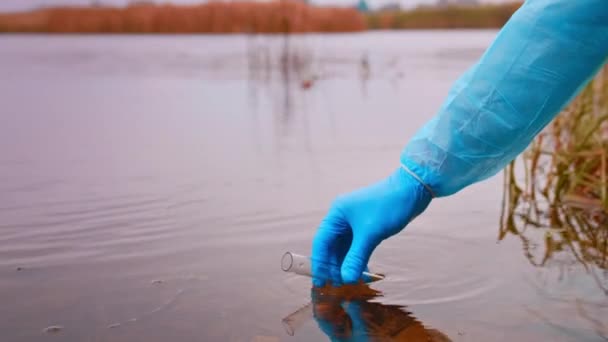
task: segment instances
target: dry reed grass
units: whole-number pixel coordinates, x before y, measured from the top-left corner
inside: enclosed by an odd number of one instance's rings
[[[490,5],[474,7],[449,7],[443,8],[423,7],[408,11],[374,12],[365,15],[352,8],[310,6],[298,1],[285,0],[270,2],[211,2],[199,5],[183,6],[140,4],[122,8],[100,7],[73,7],[53,8],[21,13],[0,14],[0,32],[88,33],[242,33],[247,32],[268,33],[339,32],[354,32],[369,29],[427,29],[476,28],[501,28],[519,6],[519,3],[499,5]]]
[[[135,5],[124,8],[112,8],[108,7],[98,8],[74,7],[54,8],[22,13],[0,15],[0,32],[90,33],[241,33],[246,32],[269,33],[334,32],[345,32],[360,31],[366,29],[364,17],[354,9],[333,7],[316,7],[292,1],[262,3],[256,2],[211,2],[204,4],[188,6],[160,5]]]
[[[470,7],[449,6],[444,8],[428,7],[422,7],[409,11],[396,11],[375,13],[368,16],[368,26],[372,29],[450,29],[473,28],[501,28],[508,21],[511,16],[521,5],[521,3],[509,3],[511,4],[489,5]]]
[[[597,268],[608,271],[608,66],[606,66],[566,109],[532,143],[522,157],[512,162],[505,170],[504,200],[499,240],[511,234],[519,237],[522,241],[526,255],[532,264],[542,266],[568,254],[570,261],[582,264],[590,271]],[[544,234],[544,251],[539,255],[533,252],[539,247],[527,236],[539,232]],[[608,288],[604,289],[608,295]]]

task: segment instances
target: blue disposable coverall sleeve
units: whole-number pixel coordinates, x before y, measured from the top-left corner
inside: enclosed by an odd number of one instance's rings
[[[533,138],[549,123],[592,78],[606,61],[608,54],[608,0],[528,0],[510,19],[484,54],[454,85],[438,114],[415,134],[401,154],[401,164],[429,187],[435,196],[448,196],[467,186],[493,176],[527,147]]]

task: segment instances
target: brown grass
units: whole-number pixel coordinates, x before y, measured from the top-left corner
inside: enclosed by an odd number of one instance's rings
[[[429,7],[422,7],[409,11],[383,12],[368,15],[368,26],[372,29],[445,29],[468,28],[501,28],[508,21],[511,16],[521,5],[521,3],[510,3],[512,4],[488,5],[473,7],[467,7],[451,6],[443,8]]]
[[[591,272],[594,267],[608,271],[608,65],[595,78],[533,142],[525,153],[506,167],[504,199],[499,240],[513,234],[522,240],[525,254],[533,265],[542,266],[552,262],[581,263]],[[540,244],[529,237],[544,233],[544,242]],[[603,286],[604,291],[608,294],[608,288]]]
[[[366,29],[364,17],[354,9],[331,7],[316,7],[297,2],[283,2],[262,3],[250,2],[212,2],[194,6],[152,5],[136,5],[125,8],[90,8],[80,7],[47,9],[30,12],[0,15],[0,32],[90,33],[232,33],[255,32],[261,33],[340,32],[360,31]]]
[[[471,7],[449,7],[443,8],[423,7],[408,11],[376,12],[364,15],[351,8],[307,6],[303,3],[289,0],[263,3],[242,1],[238,2],[211,2],[199,5],[185,6],[141,4],[125,8],[97,7],[75,7],[53,8],[21,13],[0,14],[0,32],[88,33],[242,33],[246,32],[267,33],[340,32],[351,32],[369,29],[440,29],[463,28],[501,28],[519,7],[520,3]]]

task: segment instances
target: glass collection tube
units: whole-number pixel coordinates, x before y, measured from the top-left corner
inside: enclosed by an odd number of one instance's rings
[[[311,265],[311,261],[309,257],[289,252],[286,252],[283,256],[281,260],[281,267],[283,271],[293,273],[310,277],[312,277]],[[383,275],[372,273],[367,272],[363,272],[363,276],[364,276],[370,280],[367,282],[373,282],[385,279]]]

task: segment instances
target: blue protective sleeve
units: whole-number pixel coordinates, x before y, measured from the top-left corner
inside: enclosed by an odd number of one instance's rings
[[[454,85],[438,114],[415,134],[403,151],[401,158],[402,165],[418,176],[420,180],[431,188],[435,196],[446,196],[454,193],[469,185],[495,175],[528,146],[532,139],[553,119],[590,80],[605,62],[608,56],[608,0],[528,0],[512,17],[499,33],[492,44],[476,64],[465,73]]]

